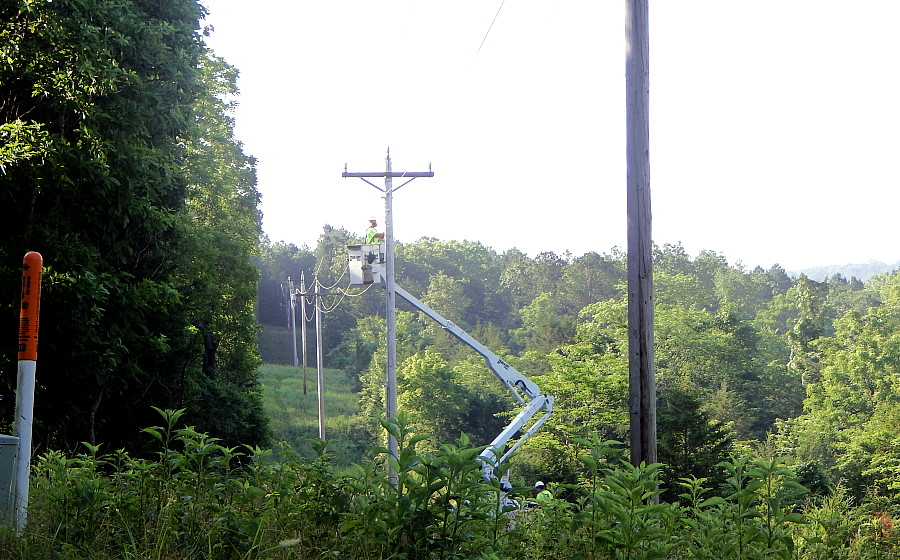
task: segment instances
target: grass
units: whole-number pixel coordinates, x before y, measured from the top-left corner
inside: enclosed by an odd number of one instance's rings
[[[318,386],[316,367],[308,368],[306,390],[304,394],[303,367],[264,364],[259,371],[263,394],[263,404],[276,440],[284,440],[303,456],[311,457],[314,449],[308,440],[319,438]],[[357,395],[351,391],[355,382],[341,370],[324,369],[324,397],[325,439],[337,438],[341,429],[359,409]]]
[[[264,363],[258,373],[263,392],[263,404],[276,440],[286,442],[302,456],[313,457],[314,450],[310,440],[319,438],[318,386],[314,349],[311,353],[304,382],[304,367],[293,367],[293,340],[290,328],[265,325],[259,335],[260,352]],[[347,431],[342,429],[358,411],[358,397],[353,391],[357,381],[341,370],[326,368],[323,372],[325,389],[324,396],[325,439],[345,439]],[[346,457],[339,450],[348,448],[347,442],[340,442],[332,447],[332,451],[337,452],[339,462],[346,464],[359,460],[360,456]]]

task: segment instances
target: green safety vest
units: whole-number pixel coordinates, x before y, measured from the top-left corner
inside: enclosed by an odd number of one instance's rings
[[[541,505],[547,504],[554,499],[553,495],[550,491],[545,489],[539,492],[536,497],[536,502]]]
[[[371,244],[376,243],[377,237],[376,239],[377,232],[378,234],[377,228],[371,227],[366,231],[366,244]]]

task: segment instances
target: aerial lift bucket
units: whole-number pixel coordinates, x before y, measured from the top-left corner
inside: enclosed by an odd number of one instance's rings
[[[379,285],[383,283],[384,251],[382,244],[363,244],[361,245],[348,245],[348,258],[350,281],[350,286],[364,286],[374,284]]]

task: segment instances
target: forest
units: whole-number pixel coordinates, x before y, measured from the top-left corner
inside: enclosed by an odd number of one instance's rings
[[[679,244],[654,249],[655,332],[659,449],[663,480],[673,484],[685,477],[725,477],[714,466],[741,450],[788,459],[811,491],[825,492],[839,484],[856,501],[876,498],[893,501],[895,413],[900,276],[897,272],[874,275],[864,282],[836,274],[823,282],[790,276],[779,266],[747,270],[708,250],[692,258]],[[515,468],[525,480],[548,479],[561,483],[577,483],[583,468],[568,448],[571,442],[598,435],[604,440],[628,440],[628,383],[625,255],[617,249],[575,257],[544,253],[532,258],[514,249],[499,253],[477,243],[423,239],[397,247],[397,282],[506,359],[557,399],[553,417],[521,452]],[[362,453],[379,442],[384,379],[383,295],[348,296],[345,245],[359,241],[353,234],[326,226],[315,250],[282,243],[270,244],[262,252],[259,312],[263,322],[287,323],[280,279],[300,274],[334,288],[332,297],[323,297],[325,364],[351,373],[359,388],[360,413],[332,436]],[[501,430],[512,404],[478,356],[422,315],[400,303],[397,322],[399,402],[415,430],[433,435],[436,444],[453,441],[462,432],[484,446]]]
[[[17,295],[23,254],[30,250],[42,253],[45,266],[42,285],[40,348],[41,373],[36,406],[35,444],[44,449],[74,449],[83,441],[119,446],[134,440],[137,429],[154,421],[153,405],[190,409],[191,422],[230,442],[260,442],[268,432],[256,392],[255,301],[257,271],[252,263],[261,231],[254,163],[234,137],[229,107],[236,92],[236,71],[204,46],[198,23],[204,12],[198,4],[181,0],[122,2],[26,0],[0,3],[0,289],[4,330],[11,341],[18,320]],[[0,406],[4,423],[12,419],[16,375],[15,354],[0,354]]]
[[[0,432],[12,433],[17,378],[13,351],[23,254],[36,250],[44,256],[31,498],[24,532],[0,526],[0,554],[10,559],[207,558],[712,558],[861,559],[898,557],[893,521],[900,512],[900,412],[900,270],[862,278],[834,273],[819,282],[779,267],[748,269],[711,250],[690,256],[679,244],[656,246],[653,261],[659,464],[634,466],[627,462],[627,334],[624,253],[615,246],[580,255],[496,250],[473,241],[401,240],[397,247],[397,282],[526,374],[557,400],[552,418],[509,462],[517,505],[503,508],[497,480],[482,480],[475,456],[509,419],[514,404],[475,354],[409,307],[397,306],[399,418],[384,419],[384,302],[379,289],[348,288],[346,247],[362,235],[325,225],[314,247],[271,241],[262,231],[255,162],[234,135],[237,71],[205,45],[204,7],[191,0],[14,0],[0,3],[0,313],[11,351],[0,353]],[[258,336],[268,326],[285,327],[290,316],[283,285],[302,276],[322,288],[324,364],[348,387],[355,410],[322,441],[304,432],[292,443],[265,409]],[[556,498],[532,508],[532,483],[540,478]],[[396,457],[383,447],[387,432],[401,443]]]

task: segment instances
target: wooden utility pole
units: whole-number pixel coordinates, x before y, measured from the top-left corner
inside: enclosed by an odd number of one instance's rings
[[[649,69],[648,0],[626,0],[626,61],[627,193],[628,238],[627,245],[629,362],[629,399],[631,460],[633,464],[657,462],[656,411],[656,390],[653,341],[654,305],[652,265],[651,205],[649,162]]]
[[[388,147],[386,159],[386,172],[347,173],[346,163],[342,177],[357,177],[385,194],[385,307],[386,329],[386,414],[389,419],[396,418],[397,411],[396,348],[396,322],[394,278],[394,248],[392,206],[392,194],[418,177],[433,177],[434,173],[430,170],[426,172],[393,172],[389,149]],[[394,458],[398,455],[397,441],[393,436],[389,436],[388,447]],[[384,177],[386,187],[382,188],[366,179],[366,178]],[[397,187],[393,187],[392,178],[407,178],[407,180]],[[397,473],[391,473],[393,478]]]
[[[288,277],[290,311],[290,319],[289,323],[291,328],[292,334],[293,364],[294,367],[299,367],[297,341],[296,316],[296,301],[297,295],[292,278]]]
[[[303,394],[307,395],[308,369],[307,340],[306,290],[304,272],[301,270],[300,289],[301,329],[302,361],[303,369]]]
[[[323,287],[316,282],[315,297],[315,307],[317,350],[317,393],[318,409],[319,431],[319,438],[325,440],[325,416],[324,393],[324,364],[322,310],[323,302],[322,304]]]

